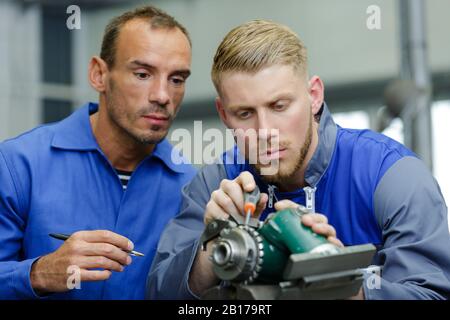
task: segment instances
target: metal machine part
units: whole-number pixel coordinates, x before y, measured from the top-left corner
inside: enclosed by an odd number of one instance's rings
[[[245,225],[244,218],[231,216],[229,220],[216,220],[207,225],[201,240],[204,251],[208,242],[212,242],[213,247],[211,258],[215,275],[231,285],[215,287],[207,292],[203,298],[214,299],[335,299],[345,298],[357,293],[362,283],[363,273],[360,269],[368,266],[376,249],[372,244],[342,248],[337,247],[301,223],[300,215],[311,212],[305,206],[299,206],[298,208],[283,210],[269,216],[264,223],[257,223],[254,218],[249,225]]]
[[[262,260],[264,253],[262,239],[256,230],[250,227],[241,225],[232,229],[228,228],[223,229],[220,234],[220,238],[216,241],[213,247],[211,259],[214,266],[214,271],[220,279],[237,282],[252,282],[258,275],[258,273],[261,269]]]
[[[271,216],[258,228],[252,227],[241,220],[237,223],[232,215],[229,221],[217,220],[209,223],[201,240],[205,250],[206,243],[214,238],[218,238],[213,245],[211,258],[214,271],[219,278],[226,281],[251,283],[259,276],[261,269],[265,280],[281,280],[282,268],[286,265],[289,255],[293,253],[309,253],[328,254],[339,253],[338,248],[323,237],[316,234],[309,228],[302,225],[300,218],[304,214],[311,211],[303,206],[299,206],[295,209],[289,209],[281,211]]]

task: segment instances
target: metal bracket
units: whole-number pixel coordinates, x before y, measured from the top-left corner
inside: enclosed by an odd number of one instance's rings
[[[226,228],[232,228],[238,226],[234,222],[229,220],[225,220],[215,219],[207,225],[200,239],[200,242],[202,246],[202,251],[206,251],[208,241],[209,242],[219,236],[221,231]]]
[[[239,214],[230,214],[230,219],[231,219],[239,225],[245,225],[245,217]],[[262,223],[259,219],[251,217],[247,225],[254,228],[259,228],[260,224]]]

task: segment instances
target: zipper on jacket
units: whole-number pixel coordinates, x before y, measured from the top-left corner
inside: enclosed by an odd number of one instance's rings
[[[308,186],[304,188],[303,189],[305,193],[306,207],[311,213],[315,213],[315,197],[316,187],[313,188],[313,187]]]
[[[268,208],[273,208],[274,198],[277,202],[276,194],[275,196],[275,190],[276,186],[268,184]]]
[[[306,209],[308,209],[311,213],[315,213],[316,211],[316,187],[313,188],[308,186],[303,188],[303,191],[305,191]]]

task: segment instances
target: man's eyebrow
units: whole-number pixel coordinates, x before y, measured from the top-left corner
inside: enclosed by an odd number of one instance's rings
[[[290,93],[281,93],[277,95],[267,103],[267,105],[271,105],[276,103],[280,101],[287,100],[293,100],[295,96]]]
[[[189,69],[179,69],[181,70],[177,70],[173,72],[173,74],[180,75],[184,77],[184,78],[188,78],[190,76],[191,72]]]
[[[263,104],[269,106],[270,106],[280,101],[287,100],[292,100],[296,97],[290,93],[282,93],[277,95],[272,99]],[[251,105],[237,104],[235,105],[229,105],[227,108],[231,111],[250,110],[255,108]]]
[[[138,60],[134,60],[128,63],[131,65],[134,65],[147,68],[148,69],[152,69],[156,68],[152,65],[142,61]]]
[[[131,65],[137,66],[139,67],[143,67],[147,69],[156,69],[156,67],[148,63],[138,60],[134,60],[128,63]],[[188,78],[189,77],[191,73],[190,69],[180,69],[172,72],[172,74],[175,74],[183,76],[184,78]]]
[[[227,108],[232,111],[247,110],[252,109],[252,107],[251,106],[243,105],[229,105]]]

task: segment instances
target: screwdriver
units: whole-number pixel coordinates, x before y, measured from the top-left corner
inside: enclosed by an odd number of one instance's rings
[[[257,185],[254,190],[251,192],[244,192],[244,211],[246,215],[245,220],[245,225],[248,225],[251,216],[255,213],[257,204],[260,199],[260,191]]]
[[[68,239],[71,235],[58,233],[52,233],[48,235],[56,239],[62,240],[64,241]],[[130,254],[130,255],[142,257],[144,256],[144,254],[133,250],[134,251],[129,251],[123,250],[126,252]]]

